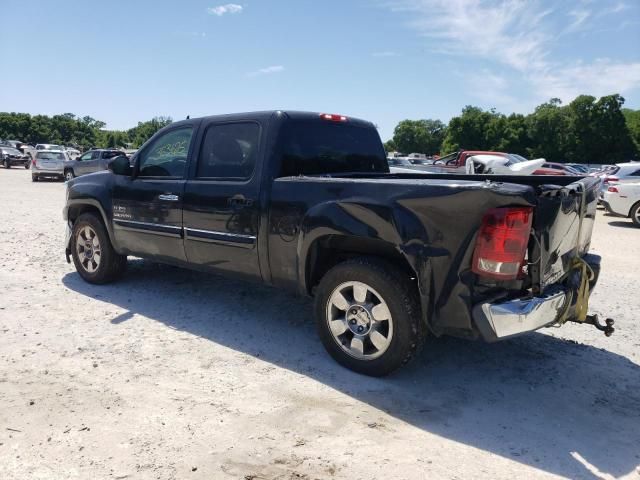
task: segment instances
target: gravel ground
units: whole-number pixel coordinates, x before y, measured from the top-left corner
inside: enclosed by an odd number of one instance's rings
[[[603,273],[591,303],[592,311],[616,318],[617,333],[609,339],[591,326],[569,325],[493,345],[450,339],[432,340],[412,364],[385,380],[362,377],[336,365],[323,350],[315,334],[309,301],[271,289],[133,259],[121,283],[97,287],[84,283],[64,259],[62,210],[65,186],[58,182],[31,183],[29,170],[0,170],[0,316],[0,479],[281,479],[552,478],[640,478],[640,329],[639,325],[640,231],[625,220],[599,214],[591,250],[603,256]]]

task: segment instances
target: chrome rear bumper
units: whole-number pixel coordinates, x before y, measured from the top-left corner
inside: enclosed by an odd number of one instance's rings
[[[499,303],[480,303],[473,308],[473,316],[483,338],[487,341],[492,342],[529,332],[554,324],[563,309],[567,300],[567,294],[563,289],[544,297],[535,297],[528,299],[517,299]]]
[[[521,298],[495,302],[489,301],[480,303],[474,306],[472,312],[473,318],[478,329],[485,341],[492,342],[512,337],[537,330],[555,324],[573,296],[571,282],[565,281],[564,283],[549,287],[544,296]],[[598,255],[588,254],[582,257],[593,271],[594,277],[589,283],[589,293],[595,286],[599,276],[601,259]],[[570,310],[570,321],[575,310]],[[573,304],[570,308],[574,308]]]

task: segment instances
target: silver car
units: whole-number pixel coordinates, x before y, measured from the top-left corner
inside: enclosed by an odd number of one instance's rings
[[[39,150],[36,154],[35,158],[32,163],[32,181],[36,182],[45,177],[60,179],[64,179],[64,163],[70,159],[64,150]]]

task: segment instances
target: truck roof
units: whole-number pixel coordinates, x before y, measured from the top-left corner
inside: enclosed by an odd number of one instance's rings
[[[345,122],[354,125],[370,127],[375,128],[375,125],[369,121],[341,114],[333,114],[330,112],[318,112],[287,110],[269,110],[265,111],[246,112],[216,115],[207,116],[178,121],[169,125],[174,126],[182,124],[188,124],[202,120],[234,121],[243,120],[267,120],[272,117],[281,115],[296,120],[322,120],[321,116],[326,114],[342,116],[346,118]]]

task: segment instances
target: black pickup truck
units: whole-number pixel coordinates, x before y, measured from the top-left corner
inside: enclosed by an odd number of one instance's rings
[[[108,170],[68,181],[64,218],[68,226],[66,255],[86,281],[99,284],[115,280],[124,271],[128,255],[252,280],[314,297],[318,331],[325,348],[342,365],[368,375],[385,375],[408,361],[427,335],[447,335],[492,341],[571,321],[590,323],[610,334],[613,328],[586,314],[587,301],[599,273],[599,257],[588,253],[596,209],[598,182],[596,178],[390,173],[380,138],[374,124],[342,115],[275,111],[205,117],[177,122],[162,129],[139,150],[130,163],[125,157],[114,159]]]

